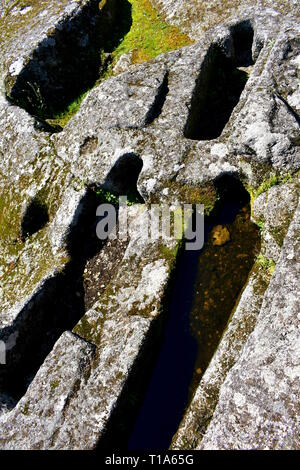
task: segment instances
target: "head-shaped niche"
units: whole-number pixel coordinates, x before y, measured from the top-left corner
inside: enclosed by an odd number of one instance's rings
[[[143,202],[143,198],[139,193],[137,187],[138,179],[144,163],[140,157],[133,153],[127,153],[120,157],[109,172],[105,180],[103,187],[107,190],[121,196],[126,196],[138,202]]]
[[[24,241],[28,237],[34,234],[43,228],[49,221],[49,216],[48,209],[45,203],[36,197],[30,201],[25,210],[21,223],[21,237]]]

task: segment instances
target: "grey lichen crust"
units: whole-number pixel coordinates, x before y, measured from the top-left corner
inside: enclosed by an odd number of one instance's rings
[[[0,395],[0,449],[93,449],[104,434],[141,352],[152,347],[159,321],[164,315],[164,304],[180,242],[169,239],[152,241],[143,239],[140,232],[150,202],[173,203],[204,203],[208,213],[217,200],[212,181],[225,173],[232,173],[239,177],[252,194],[252,218],[261,227],[263,242],[261,258],[272,259],[271,266],[258,259],[236,306],[217,350],[172,442],[172,448],[193,449],[299,448],[299,355],[299,301],[297,295],[299,279],[299,193],[300,33],[290,13],[297,2],[289,1],[285,11],[273,4],[264,9],[249,1],[249,9],[233,15],[234,2],[224,2],[225,17],[207,23],[216,27],[205,34],[198,18],[192,23],[197,44],[166,54],[97,85],[87,94],[78,112],[61,132],[52,134],[36,120],[7,97],[32,59],[40,44],[51,37],[49,47],[56,47],[52,40],[63,24],[77,17],[90,1],[32,2],[7,2],[0,10],[1,45],[0,146],[0,297],[2,309],[0,317],[0,338],[9,344],[7,366],[0,366],[0,385],[5,384],[10,373],[30,356],[30,344],[42,351],[39,338],[48,340],[43,321],[52,328],[46,356],[26,385],[22,398],[16,403],[6,389]],[[120,161],[132,168],[141,164],[136,188],[146,204],[131,207],[129,213],[130,238],[121,258],[91,309],[81,311],[61,325],[56,323],[81,303],[80,279],[83,275],[80,243],[72,243],[93,194],[94,185],[103,185],[109,191],[119,190],[124,182],[118,172]],[[188,139],[188,124],[198,92],[205,92],[212,44],[217,45],[227,59],[237,62],[238,48],[234,38],[234,26],[241,23],[253,33],[252,56],[255,62],[243,72],[251,75],[220,137],[204,140]],[[30,236],[22,229],[33,200],[38,208],[47,207],[48,221]],[[175,5],[177,13],[188,2],[154,0],[167,14]],[[66,295],[67,303],[60,302],[58,312],[53,298]],[[178,22],[179,15],[169,16],[169,20]]]
[[[61,337],[37,374],[33,383],[28,387],[28,393],[19,402],[13,411],[9,414],[4,415],[3,423],[7,422],[5,435],[3,439],[4,446],[11,449],[19,447],[38,449],[51,447],[53,439],[63,424],[64,416],[68,409],[70,403],[77,392],[78,387],[84,382],[94,356],[95,348],[70,332],[65,332]]]

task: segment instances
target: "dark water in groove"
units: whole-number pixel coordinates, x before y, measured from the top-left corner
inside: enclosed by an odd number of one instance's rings
[[[176,273],[170,301],[169,315],[160,352],[144,399],[128,442],[128,451],[139,450],[167,450],[177,430],[185,410],[218,344],[231,312],[252,267],[259,245],[259,231],[250,221],[249,195],[244,191],[233,187],[233,192],[226,193],[216,215],[210,220],[206,219],[205,228],[205,245],[202,251],[183,251]],[[213,246],[210,233],[213,227],[220,224],[228,224],[232,240],[222,248]],[[207,288],[214,285],[215,278],[220,279],[223,285],[217,285],[211,295],[211,306],[206,313],[202,301]],[[204,259],[204,277],[201,268],[201,259]],[[204,285],[196,291],[195,282]],[[228,279],[228,285],[222,274],[223,269]],[[198,335],[197,327],[202,331],[199,339]]]

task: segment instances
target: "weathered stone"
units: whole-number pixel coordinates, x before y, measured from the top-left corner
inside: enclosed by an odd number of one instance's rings
[[[53,440],[64,420],[64,416],[81,383],[86,381],[89,368],[96,348],[69,332],[65,332],[60,338],[52,351],[35,377],[34,383],[29,386],[26,396],[22,398],[11,413],[4,414],[3,419],[0,443],[2,449],[46,449],[51,447]]]
[[[258,0],[245,0],[242,4],[237,0],[232,0],[224,2],[217,0],[195,0],[191,1],[187,0],[151,0],[153,4],[160,8],[162,12],[166,15],[167,20],[174,24],[178,25],[189,34],[197,40],[210,29],[237,16],[246,15],[255,15],[257,18],[267,10],[269,16],[265,18],[265,24],[260,26],[260,30],[262,34],[269,26],[275,18],[279,19],[281,15],[285,15],[292,20],[300,14],[298,0],[289,0],[285,2],[265,0],[263,8]]]
[[[123,54],[115,65],[113,69],[114,74],[119,74],[125,72],[127,72],[130,67],[132,64],[132,52],[130,52],[126,54]]]
[[[267,191],[258,196],[253,203],[253,217],[257,222],[261,224],[262,232],[264,240],[263,252],[266,257],[273,259],[276,263],[280,255],[282,245],[290,223],[294,213],[297,207],[299,195],[299,179],[282,185],[272,187]]]

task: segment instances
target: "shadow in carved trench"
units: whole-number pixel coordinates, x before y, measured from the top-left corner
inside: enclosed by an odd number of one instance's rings
[[[247,20],[240,23],[231,28],[231,35],[233,52],[231,58],[227,57],[226,53],[219,44],[215,43],[210,46],[203,63],[201,71],[196,83],[191,102],[189,114],[184,133],[185,137],[196,140],[210,140],[218,138],[222,133],[235,107],[238,103],[242,92],[248,80],[248,73],[244,70],[238,69],[253,66],[252,53],[252,47],[254,32],[250,21]]]
[[[99,0],[92,0],[71,18],[60,23],[51,36],[44,39],[33,53],[32,58],[19,75],[15,83],[11,83],[12,79],[8,78],[5,83],[8,98],[13,102],[41,120],[53,118],[64,110],[77,98],[92,87],[106,70],[110,60],[110,55],[129,31],[132,24],[131,4],[126,0],[107,0],[100,10],[99,5]]]
[[[158,90],[155,100],[148,112],[145,120],[145,124],[148,125],[152,124],[160,115],[162,111],[169,92],[169,74],[170,73],[166,72],[162,83],[159,89]]]
[[[98,240],[96,233],[96,226],[100,219],[96,217],[96,210],[99,204],[104,202],[98,192],[103,186],[92,185],[88,189],[77,210],[76,224],[70,228],[69,236],[67,242],[68,250],[71,260],[63,271],[46,280],[40,290],[23,309],[12,326],[6,328],[1,331],[1,340],[10,345],[7,351],[6,360],[6,365],[0,365],[0,393],[8,396],[16,402],[23,396],[33,378],[58,339],[64,331],[73,329],[88,308],[92,307],[94,291],[99,295],[100,291],[104,289],[114,274],[124,254],[127,244],[118,240],[111,242]],[[106,190],[111,191],[124,195],[132,195],[142,201],[136,187],[139,174],[142,168],[142,161],[136,154],[126,154],[119,158],[115,165],[106,178],[105,185]],[[92,284],[85,282],[83,275],[87,265],[92,275],[97,274],[99,278],[98,286],[94,279]],[[110,270],[103,264],[108,258],[110,262]],[[99,256],[104,253],[104,257]]]
[[[250,272],[260,248],[260,236],[258,228],[250,221],[250,212],[249,195],[236,178],[231,175],[224,175],[215,182],[220,199],[212,215],[205,220],[205,245],[201,251],[182,251],[165,304],[168,315],[157,320],[152,326],[147,342],[142,351],[103,438],[99,443],[98,449],[131,450],[167,450],[189,403],[217,347],[232,311]],[[230,241],[218,246],[214,243],[219,243],[227,229],[230,234]]]
[[[37,198],[33,198],[28,205],[24,214],[21,224],[21,237],[23,241],[28,237],[32,235],[42,229],[49,221],[49,216],[48,209],[45,203]]]

